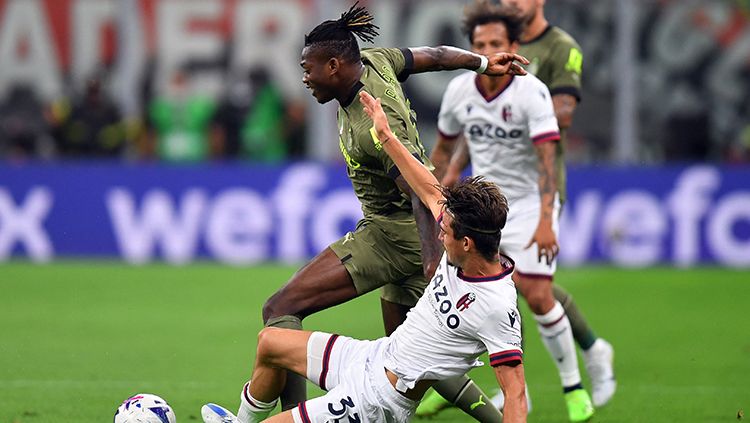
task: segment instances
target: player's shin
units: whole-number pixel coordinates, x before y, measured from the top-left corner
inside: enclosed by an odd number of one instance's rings
[[[275,407],[278,401],[275,399],[269,402],[265,402],[257,399],[251,394],[251,383],[249,380],[244,386],[241,395],[240,394],[241,400],[239,410],[237,414],[237,418],[240,423],[253,423],[260,422],[266,419],[270,413]],[[256,376],[262,377],[260,374]]]
[[[568,292],[558,285],[553,285],[553,293],[556,300],[561,303],[570,322],[574,338],[582,350],[587,350],[596,342],[597,337],[589,325],[583,314],[578,307],[573,298]]]
[[[286,383],[280,397],[281,398],[282,410],[288,410],[294,408],[301,402],[306,401],[306,382],[305,378],[291,372],[287,372]],[[302,326],[301,320],[297,316],[286,315],[270,318],[266,323],[266,327],[274,327],[290,329],[301,330]]]
[[[435,390],[466,413],[481,422],[497,422],[502,420],[502,413],[492,405],[488,395],[481,390],[482,389],[466,376],[461,376],[439,382],[433,386]]]
[[[558,369],[563,387],[568,388],[576,386],[580,386],[581,380],[573,338],[570,323],[561,304],[556,301],[553,308],[544,315],[534,315],[535,319],[544,344],[554,361]]]

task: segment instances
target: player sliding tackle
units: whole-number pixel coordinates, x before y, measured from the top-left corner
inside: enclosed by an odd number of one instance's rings
[[[370,131],[376,148],[388,154],[407,182],[439,223],[441,241],[445,252],[429,285],[404,322],[390,336],[373,341],[365,341],[324,333],[265,327],[259,335],[255,365],[251,381],[245,388],[238,418],[214,403],[203,407],[202,416],[216,416],[215,422],[260,422],[268,415],[284,387],[287,370],[304,376],[329,392],[324,396],[301,403],[298,407],[269,418],[267,422],[408,422],[413,415],[418,402],[435,382],[464,374],[480,364],[476,359],[486,351],[505,397],[505,422],[524,422],[527,416],[524,373],[522,362],[520,319],[515,288],[512,278],[514,267],[513,260],[497,253],[508,211],[507,201],[496,185],[479,177],[467,179],[450,188],[440,187],[431,172],[419,162],[392,132],[380,102],[361,90],[358,97],[375,124]]]

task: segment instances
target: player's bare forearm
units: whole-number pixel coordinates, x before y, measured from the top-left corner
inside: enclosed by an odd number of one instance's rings
[[[418,160],[411,153],[401,142],[391,130],[379,100],[374,99],[369,93],[362,91],[360,95],[360,99],[368,116],[373,120],[376,139],[372,140],[378,142],[394,163],[405,180],[421,201],[432,213],[435,220],[439,216],[442,207],[440,203],[444,198],[438,187],[438,182],[434,175]]]
[[[457,145],[446,173],[451,177],[441,181],[445,185],[452,185],[457,183],[463,170],[470,164],[470,154],[467,140],[462,136]]]
[[[420,47],[410,48],[414,59],[414,67],[411,73],[417,73],[460,69],[475,70],[479,68],[482,63],[482,56],[460,48],[449,46],[440,46],[436,47]],[[488,66],[484,73],[495,76],[499,76],[507,74],[525,75],[526,71],[516,61],[526,65],[529,61],[522,56],[510,53],[499,53],[488,57]]]
[[[439,181],[442,179],[451,160],[451,158],[455,149],[457,138],[447,138],[439,134],[434,148],[430,156],[430,160],[435,167],[433,173]]]
[[[545,142],[535,147],[538,158],[538,169],[539,177],[538,182],[541,200],[541,210],[540,221],[547,222],[551,225],[553,216],[555,196],[558,190],[557,181],[557,163],[555,158],[556,150],[556,144],[552,142]]]
[[[525,394],[525,379],[523,365],[518,364],[514,366],[501,365],[494,368],[496,376],[505,397],[505,403],[503,411],[503,423],[520,422],[526,422],[528,412],[527,407],[527,402]]]
[[[552,98],[556,117],[558,122],[558,126],[562,130],[569,128],[572,124],[575,111],[578,103],[575,97],[569,94],[555,94]]]
[[[407,189],[411,196],[413,212],[420,237],[423,269],[426,279],[430,280],[434,274],[442,255],[442,249],[438,237],[438,227],[435,220],[430,211],[420,200],[414,191],[408,188],[406,181],[402,177],[398,177],[396,182],[402,190]],[[401,186],[406,184],[406,188]]]

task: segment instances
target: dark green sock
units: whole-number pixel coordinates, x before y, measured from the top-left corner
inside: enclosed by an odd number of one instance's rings
[[[570,322],[574,338],[582,350],[587,350],[593,345],[597,338],[595,334],[588,324],[583,314],[578,307],[570,294],[557,284],[553,284],[553,291],[555,299],[561,303]]]
[[[306,401],[306,389],[307,379],[292,372],[287,372],[286,384],[280,396],[282,411],[286,411],[295,407],[301,402]],[[301,330],[302,326],[301,320],[295,316],[287,315],[269,319],[266,323],[266,327],[274,327]]]
[[[490,397],[486,394],[471,380],[466,376],[463,376],[449,379],[436,383],[433,387],[439,394],[478,421],[486,423],[494,423],[502,421],[502,413],[491,404]]]

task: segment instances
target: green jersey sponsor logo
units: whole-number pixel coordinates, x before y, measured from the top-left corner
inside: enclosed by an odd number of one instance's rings
[[[580,75],[582,72],[583,56],[580,50],[575,48],[571,48],[569,55],[568,60],[565,66],[565,70],[574,72]]]

